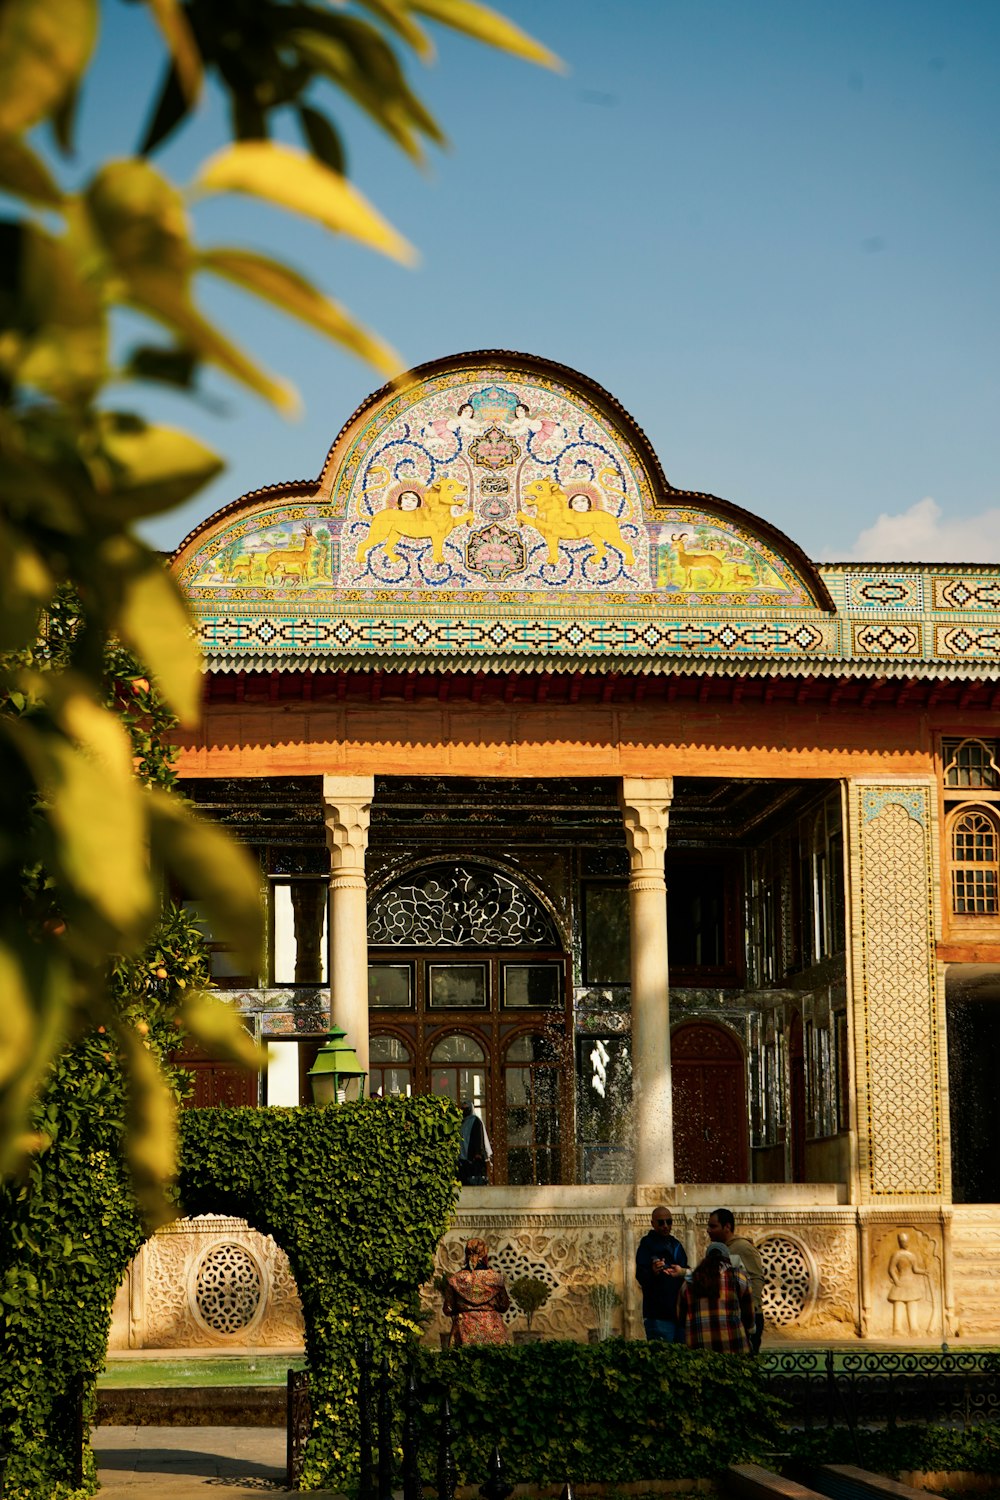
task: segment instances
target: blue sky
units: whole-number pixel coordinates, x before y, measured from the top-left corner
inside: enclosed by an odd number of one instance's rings
[[[336,106],[347,137],[352,179],[420,251],[420,266],[410,271],[290,216],[233,199],[212,199],[194,210],[202,242],[251,244],[287,259],[392,342],[409,364],[468,349],[498,347],[537,353],[581,370],[611,391],[647,432],[673,485],[717,493],[778,525],[816,559],[996,561],[1000,556],[1000,335],[997,286],[1000,234],[1000,4],[980,0],[508,0],[499,7],[564,57],[569,71],[554,75],[435,29],[440,54],[431,69],[414,62],[412,79],[453,142],[422,171],[413,167],[348,106]],[[194,431],[229,459],[227,473],[184,508],[145,526],[147,539],[169,549],[208,512],[265,483],[315,476],[339,427],[382,377],[313,334],[204,279],[202,303],[270,367],[296,382],[306,411],[292,423],[218,376],[205,382],[218,412],[158,393],[141,398],[146,412]],[[132,149],[160,60],[144,9],[107,2],[99,60],[82,107],[81,161]],[[208,100],[194,125],[155,160],[182,185],[223,138],[218,107]]]

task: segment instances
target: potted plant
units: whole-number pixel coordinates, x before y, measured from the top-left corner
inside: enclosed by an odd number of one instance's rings
[[[540,1340],[541,1335],[532,1332],[532,1322],[534,1314],[546,1304],[551,1294],[551,1290],[546,1284],[536,1277],[528,1275],[519,1278],[513,1282],[510,1288],[510,1295],[518,1309],[525,1315],[527,1322],[527,1331],[515,1331],[514,1343],[522,1343]]]
[[[613,1336],[616,1310],[622,1305],[622,1298],[617,1289],[612,1283],[600,1283],[592,1286],[589,1291],[589,1299],[598,1320],[597,1327],[589,1330],[589,1337],[591,1342],[603,1341]]]

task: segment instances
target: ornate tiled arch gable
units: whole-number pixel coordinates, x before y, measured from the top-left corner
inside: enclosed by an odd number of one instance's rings
[[[438,359],[368,397],[342,428],[318,477],[255,490],[209,518],[182,543],[171,564],[194,612],[208,666],[217,670],[340,670],[347,665],[426,670],[477,669],[584,671],[661,669],[803,673],[983,676],[1000,657],[1000,632],[988,617],[1000,598],[1000,569],[833,564],[818,568],[779,530],[719,496],[671,487],[643,431],[608,392],[584,375],[531,355],[489,350]]]

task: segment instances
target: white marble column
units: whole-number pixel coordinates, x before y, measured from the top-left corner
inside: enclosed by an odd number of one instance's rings
[[[341,1027],[366,1073],[369,1067],[368,963],[367,948],[367,892],[365,864],[371,804],[374,792],[374,777],[340,777],[327,775],[323,779],[326,831],[331,860],[329,902],[331,1021]]]
[[[620,798],[630,859],[630,948],[633,1087],[633,1123],[635,1134],[635,1180],[637,1184],[674,1185],[666,892],[664,862],[672,779],[622,778]]]

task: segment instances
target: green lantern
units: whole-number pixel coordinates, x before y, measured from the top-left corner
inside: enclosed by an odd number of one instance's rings
[[[367,1074],[361,1067],[355,1051],[346,1041],[345,1032],[335,1025],[331,1025],[327,1038],[317,1055],[315,1062],[308,1074],[311,1084],[314,1103],[318,1105],[341,1104],[346,1101],[348,1087],[357,1079],[357,1090],[352,1092],[352,1098],[363,1098]]]

